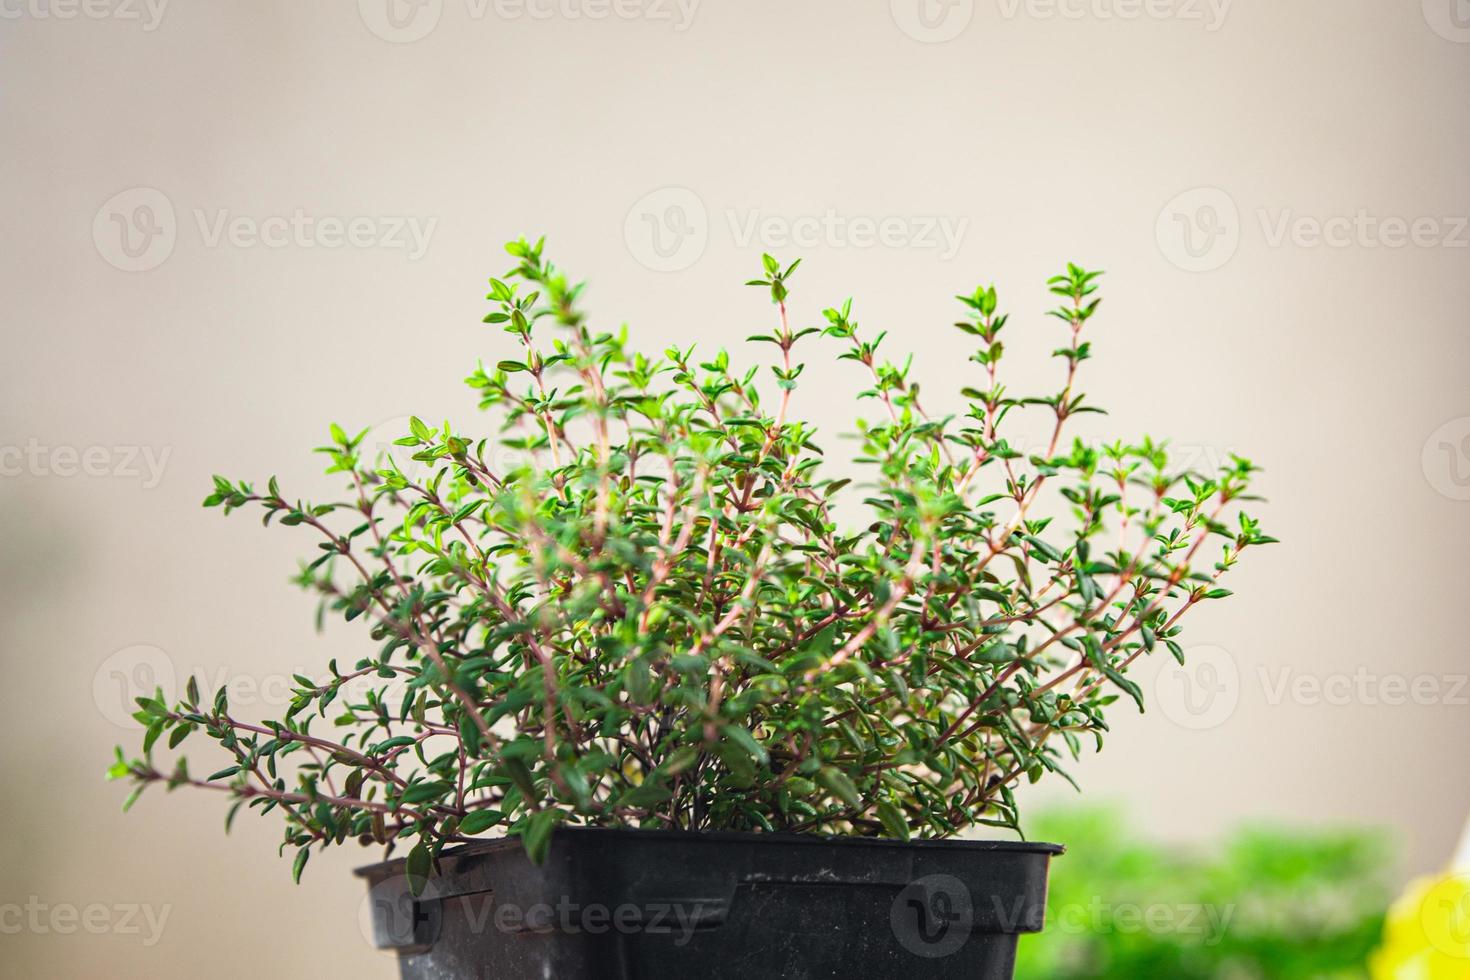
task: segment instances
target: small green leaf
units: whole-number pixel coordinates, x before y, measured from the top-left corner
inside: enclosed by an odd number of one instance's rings
[[[371,750],[371,754],[376,755],[381,755],[394,749],[413,745],[417,740],[410,736],[398,736],[386,740],[373,746]]]
[[[659,768],[660,772],[666,775],[676,775],[690,768],[698,761],[700,753],[695,746],[682,746],[674,751]]]
[[[523,833],[523,841],[528,856],[533,864],[540,865],[544,863],[548,853],[557,816],[557,812],[553,810],[540,810],[530,815]]]
[[[672,798],[673,792],[656,778],[649,778],[637,786],[625,791],[619,799],[619,805],[640,809],[653,807]]]
[[[904,817],[901,810],[891,801],[885,800],[878,803],[877,810],[880,821],[889,835],[900,840],[907,842],[910,838],[911,832],[908,822]]]
[[[472,811],[463,818],[459,825],[459,832],[468,835],[474,835],[489,829],[502,821],[503,815],[501,811],[487,808]]]
[[[415,897],[422,895],[430,874],[432,863],[432,855],[424,839],[420,838],[409,852],[405,864],[405,871],[410,892]]]
[[[439,799],[443,797],[454,790],[453,784],[441,781],[415,783],[405,790],[401,798],[405,804],[414,804]]]
[[[299,885],[302,872],[310,856],[310,851],[308,847],[302,847],[298,850],[293,863],[292,871],[293,881]]]
[[[1027,534],[1022,536],[1027,543],[1047,560],[1054,563],[1062,561],[1063,555],[1050,545],[1034,535]]]
[[[747,729],[739,725],[727,724],[721,730],[723,734],[742,748],[757,762],[763,766],[769,764],[769,755],[767,751]]]
[[[824,766],[814,775],[817,783],[850,807],[856,808],[862,805],[862,798],[856,786],[847,774],[832,766]]]

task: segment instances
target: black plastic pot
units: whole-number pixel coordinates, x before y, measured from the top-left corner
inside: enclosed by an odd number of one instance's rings
[[[518,840],[498,840],[446,850],[421,896],[411,897],[402,859],[358,870],[371,886],[366,918],[374,946],[397,952],[403,980],[592,980],[701,980],[961,978],[980,980],[1011,978],[1018,935],[1043,927],[1048,861],[1063,848],[1051,844],[967,841],[901,842],[794,835],[565,829],[557,830],[544,865],[531,864]]]

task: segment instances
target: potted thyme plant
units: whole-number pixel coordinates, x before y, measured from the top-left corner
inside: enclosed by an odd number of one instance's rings
[[[1106,731],[1105,709],[1122,695],[1144,706],[1128,667],[1152,652],[1181,658],[1180,620],[1191,607],[1229,595],[1218,582],[1248,547],[1272,541],[1240,508],[1255,467],[1238,456],[1209,476],[1172,469],[1165,445],[1149,440],[1089,445],[1063,437],[1069,419],[1095,409],[1075,386],[1098,307],[1098,273],[1072,266],[1053,279],[1062,381],[1053,394],[1019,397],[999,380],[1007,320],[992,286],[959,297],[977,375],[964,416],[929,415],[907,365],[888,362],[845,304],[825,311],[822,326],[794,326],[788,317],[789,268],[766,255],[758,285],[774,304],[773,328],[751,339],[774,348],[774,398],[727,356],[671,347],[656,357],[630,349],[625,333],[594,329],[580,307],[582,289],[544,259],[542,242],[507,245],[516,268],[491,284],[489,316],[524,353],[467,379],[504,425],[493,441],[414,419],[399,441],[415,462],[404,467],[337,425],[323,451],[347,488],[342,500],[308,503],[278,487],[217,478],[206,507],[253,508],[314,538],[318,551],[298,576],[327,612],[364,623],[373,647],[358,661],[298,682],[285,717],[256,724],[236,716],[224,690],[138,698],[142,755],[118,754],[109,775],[135,783],[128,805],[151,783],[216,789],[241,807],[282,817],[298,880],[312,850],[352,841],[407,853],[367,869],[375,943],[398,951],[403,977],[896,976],[1010,977],[1017,934],[1041,928],[1050,844],[951,840],[975,824],[1020,830],[1013,786],[1055,772]],[[825,476],[816,432],[792,414],[806,350],[833,337],[875,411],[857,423],[859,482]],[[157,756],[196,735],[217,743],[223,759],[208,776]],[[1021,411],[1043,413],[1051,438],[1028,454],[1001,433]],[[488,461],[506,447],[522,460],[509,468]],[[865,515],[854,523],[833,516],[839,504]]]

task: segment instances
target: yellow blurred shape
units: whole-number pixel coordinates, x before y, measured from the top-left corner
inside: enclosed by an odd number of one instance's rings
[[[1372,980],[1470,980],[1470,874],[1417,878],[1389,911],[1382,945],[1371,958],[1370,967]]]

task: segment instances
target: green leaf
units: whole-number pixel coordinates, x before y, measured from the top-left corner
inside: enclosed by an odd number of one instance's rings
[[[459,826],[460,833],[468,835],[478,834],[499,824],[504,819],[501,810],[487,809],[473,810],[461,820]]]
[[[371,754],[376,756],[386,753],[394,749],[413,745],[418,741],[414,737],[408,736],[397,736],[376,744],[371,748]]]
[[[405,804],[414,804],[439,799],[454,791],[454,784],[442,781],[413,783],[404,793],[401,798]]]
[[[1049,561],[1054,563],[1063,561],[1063,555],[1050,545],[1035,535],[1026,534],[1021,537],[1037,552]]]
[[[886,831],[891,837],[907,842],[910,838],[911,833],[909,825],[902,812],[895,804],[885,799],[878,804],[877,809],[878,816]]]
[[[1120,688],[1132,698],[1136,704],[1140,713],[1145,711],[1144,695],[1139,685],[1127,678],[1113,666],[1104,661],[1099,664],[1100,671],[1113,683]]]
[[[769,755],[767,751],[748,730],[741,726],[732,724],[727,724],[720,729],[725,736],[745,750],[756,762],[763,766],[769,764]]]
[[[639,656],[629,661],[623,672],[623,685],[630,698],[635,704],[644,705],[651,703],[653,696],[653,677],[651,667],[646,657]]]
[[[543,809],[532,813],[528,819],[523,835],[523,842],[528,856],[533,864],[540,865],[544,863],[548,853],[557,817],[556,811]]]
[[[292,867],[292,876],[295,883],[299,884],[302,872],[310,856],[310,851],[308,847],[300,847],[297,852]]]
[[[416,897],[422,894],[427,883],[432,868],[432,855],[424,839],[420,838],[407,855],[405,871],[410,893]]]
[[[649,778],[642,783],[625,791],[618,800],[620,805],[635,808],[651,808],[672,798],[673,794],[669,788],[656,778]]]
[[[160,718],[152,722],[146,730],[143,742],[143,751],[146,755],[165,729],[165,720]]]
[[[525,764],[516,758],[506,758],[503,763],[503,767],[508,775],[524,796],[530,800],[539,801],[540,795],[536,788],[530,771]]]
[[[862,798],[856,786],[847,774],[832,766],[822,766],[815,775],[816,783],[853,809],[862,806]]]
[[[658,769],[664,775],[676,775],[685,771],[695,765],[700,755],[699,749],[693,746],[682,746],[674,751]]]

